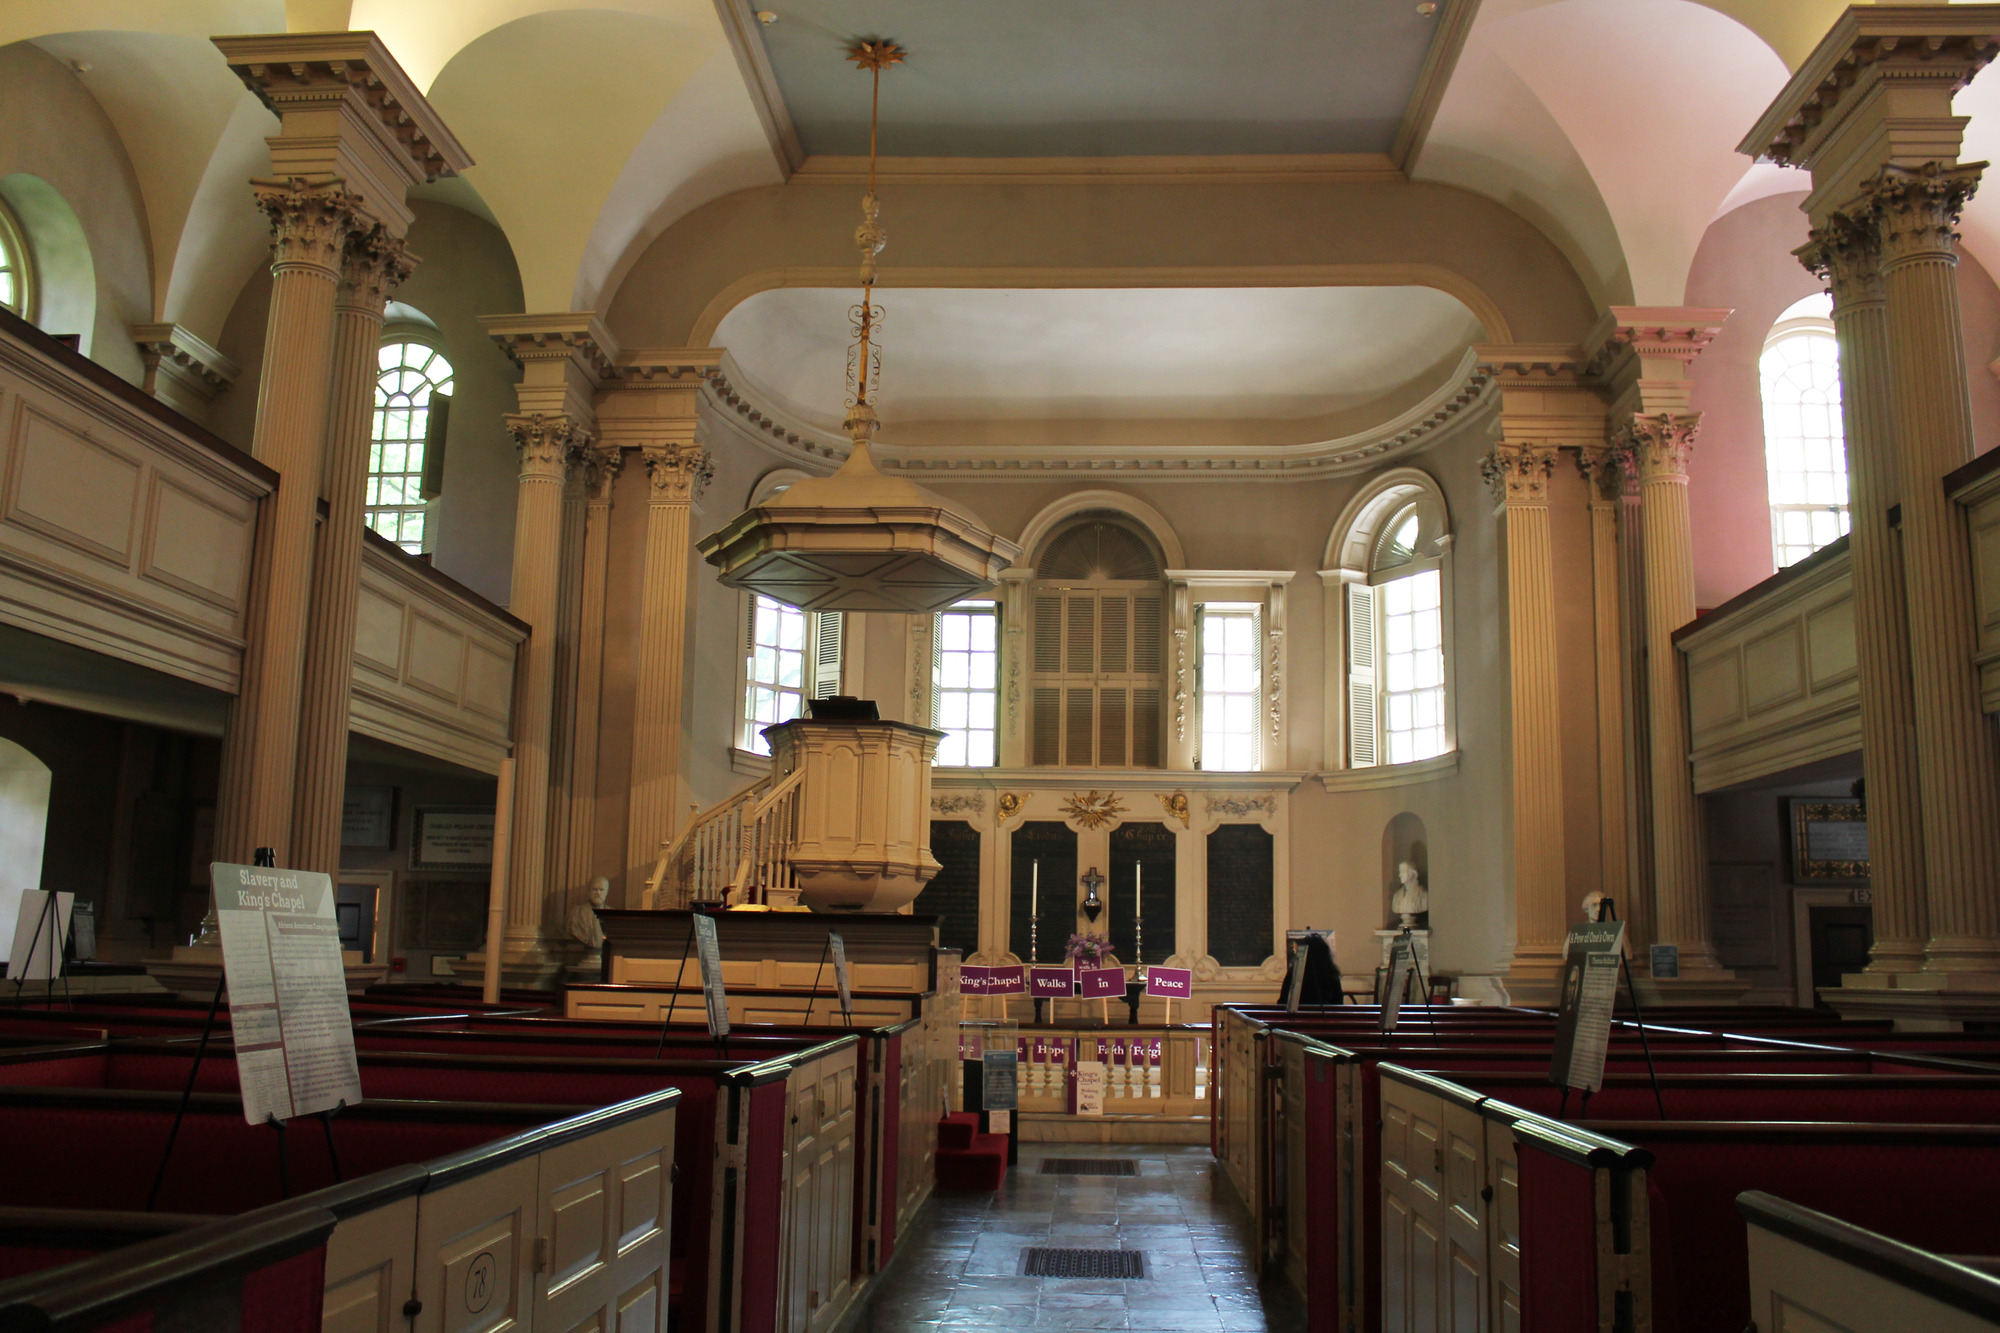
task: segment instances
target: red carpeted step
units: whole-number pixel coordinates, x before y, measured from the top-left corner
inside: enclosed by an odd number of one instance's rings
[[[966,1147],[940,1148],[936,1158],[936,1179],[939,1189],[996,1190],[1003,1181],[1007,1170],[1008,1140],[1005,1135],[972,1134],[972,1142]]]
[[[961,1112],[945,1115],[940,1122],[940,1146],[959,1148],[970,1147],[974,1137],[980,1133],[983,1117],[977,1112]]]

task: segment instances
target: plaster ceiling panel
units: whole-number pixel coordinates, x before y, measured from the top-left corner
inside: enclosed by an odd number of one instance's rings
[[[990,290],[933,288],[884,290],[882,413],[886,426],[917,421],[1139,419],[1166,420],[1321,419],[1379,402],[1404,406],[1415,381],[1427,390],[1480,334],[1475,316],[1453,297],[1425,287]],[[852,290],[795,288],[759,293],[730,311],[716,337],[758,391],[803,420],[837,431],[843,407]]]
[[[1037,157],[1389,151],[1443,12],[1422,17],[1411,0],[1183,0],[1082,4],[1069,0],[1010,0],[1009,4],[913,3],[908,0],[765,0],[778,19],[760,30],[789,113],[808,154],[865,154],[870,102],[866,78],[844,59],[845,44],[862,35],[894,38],[912,54],[883,80],[881,151],[894,155]]]
[[[1636,301],[1641,304],[1679,305],[1695,249],[1718,207],[1751,167],[1734,146],[1784,85],[1790,71],[1766,41],[1731,17],[1689,0],[1567,0],[1517,14],[1492,26],[1488,40],[1554,116],[1586,165],[1617,226]]]
[[[50,34],[89,31],[126,31],[166,33],[205,40],[212,34],[282,32],[288,30],[284,0],[95,0],[7,0],[0,4],[0,45]]]
[[[521,264],[525,298],[531,311],[570,309],[599,215],[634,152],[683,87],[713,58],[731,59],[711,11],[699,27],[636,14],[591,10],[560,10],[529,16],[484,33],[453,57],[430,87],[430,100],[477,162],[464,174],[505,231]],[[698,117],[678,126],[679,132],[698,141],[717,131]]]

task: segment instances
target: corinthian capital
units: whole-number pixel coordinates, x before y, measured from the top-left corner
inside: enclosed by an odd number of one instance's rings
[[[566,415],[508,414],[505,419],[508,430],[514,437],[520,457],[522,477],[561,480],[574,457],[589,444],[590,437],[588,432]]]
[[[1502,499],[1508,507],[1545,506],[1548,500],[1548,487],[1559,452],[1555,445],[1530,442],[1503,442],[1496,445],[1481,463],[1482,474],[1497,498]]]
[[[1641,481],[1656,478],[1685,478],[1695,436],[1699,428],[1701,417],[1699,412],[1680,413],[1635,414],[1626,434]]]
[[[1958,217],[1978,186],[1985,163],[1960,164],[1932,161],[1913,168],[1885,166],[1863,186],[1878,223],[1882,264],[1927,256],[1955,256]]]
[[[616,444],[595,443],[583,453],[585,487],[587,500],[594,504],[608,504],[616,478],[622,467],[625,452]]]
[[[1831,213],[1823,226],[1812,229],[1808,244],[1793,252],[1806,269],[1825,281],[1833,296],[1837,311],[1882,300],[1879,231],[1872,209],[1861,214]]]
[[[408,253],[403,239],[391,234],[378,222],[349,236],[344,258],[339,302],[341,306],[365,310],[379,318],[389,294],[411,275],[420,260]]]
[[[707,451],[692,443],[644,446],[643,457],[649,476],[651,500],[655,503],[688,503],[699,496],[713,475],[713,462]]]
[[[1579,470],[1588,484],[1593,504],[1616,503],[1624,493],[1632,459],[1629,447],[1621,439],[1601,444],[1584,446],[1579,450],[1577,460]]]
[[[361,200],[338,180],[315,184],[298,178],[251,182],[258,206],[266,215],[272,230],[272,261],[274,268],[298,265],[337,271],[349,236],[359,225]]]

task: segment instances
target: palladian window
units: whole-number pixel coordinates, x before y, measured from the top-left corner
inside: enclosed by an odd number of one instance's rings
[[[370,528],[414,554],[425,550],[427,512],[426,499],[437,492],[436,468],[427,471],[433,441],[443,423],[438,402],[451,394],[454,370],[444,354],[426,342],[408,339],[386,342],[380,350],[365,518]]]
[[[1087,515],[1049,540],[1037,561],[1033,598],[1031,763],[1075,767],[1160,767],[1163,731],[1163,567],[1149,540],[1110,516]]]
[[[1795,563],[1847,533],[1849,526],[1847,473],[1842,426],[1838,347],[1831,322],[1831,298],[1823,293],[1794,303],[1775,322],[1760,359],[1765,442],[1774,562],[1779,569]]]

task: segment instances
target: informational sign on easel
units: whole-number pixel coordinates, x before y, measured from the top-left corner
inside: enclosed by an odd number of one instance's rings
[[[1625,923],[1614,921],[1574,926],[1567,935],[1557,1023],[1552,1052],[1551,1081],[1559,1087],[1593,1093],[1601,1087],[1615,1007]]]
[[[692,917],[695,943],[703,985],[708,1029],[712,1038],[721,1040],[729,1036],[730,1028],[716,925],[713,918],[697,911]]]
[[[66,951],[73,924],[74,894],[67,892],[50,893],[40,890],[22,890],[20,898],[7,975],[18,991],[22,983],[32,980],[51,981],[62,975]]]
[[[828,941],[838,996],[843,1015],[851,1027],[854,1015],[847,962],[843,937],[837,932],[829,932]]]
[[[1407,929],[1392,942],[1387,988],[1382,998],[1379,1014],[1379,1031],[1386,1033],[1396,1031],[1399,1020],[1401,1005],[1415,967],[1414,942]]]
[[[213,862],[211,868],[244,1116],[253,1125],[330,1111],[362,1101],[332,880],[324,873]]]

